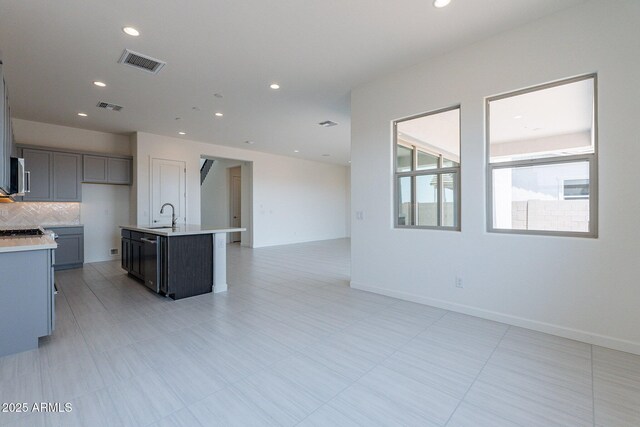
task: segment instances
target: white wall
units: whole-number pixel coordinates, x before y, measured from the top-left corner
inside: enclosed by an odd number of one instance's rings
[[[593,1],[356,88],[352,94],[352,211],[364,211],[364,219],[352,222],[352,286],[506,322],[640,354],[640,228],[637,223],[640,204],[636,186],[640,179],[637,115],[640,110],[640,25],[640,1],[605,2]],[[485,196],[486,180],[483,97],[590,72],[598,72],[599,118],[599,239],[492,234],[486,232]],[[398,118],[445,107],[461,103],[462,207],[461,232],[393,229],[391,121]],[[463,278],[464,290],[454,287],[455,276]]]
[[[120,252],[119,233],[118,225],[129,224],[130,186],[101,185],[93,184],[82,184],[82,199],[80,213],[80,220],[84,225],[85,236],[84,240],[85,256],[85,262],[93,262],[119,259],[120,255],[113,256],[109,254],[111,248],[117,248]],[[14,127],[16,139],[18,143],[82,151],[90,151],[99,153],[127,155],[131,154],[129,137],[121,135],[86,130],[18,119],[12,119]]]
[[[120,258],[120,256],[110,256],[110,249],[117,248],[119,253],[121,248],[119,226],[128,224],[130,211],[129,207],[130,187],[122,185],[82,184],[81,222],[85,224],[84,230],[85,234],[85,262],[94,262]]]
[[[253,226],[253,246],[258,247],[346,237],[346,201],[345,193],[347,189],[345,167],[246,150],[139,132],[136,138],[137,223],[149,224],[149,167],[151,158],[162,158],[185,161],[187,166],[187,222],[197,224],[201,223],[201,208],[199,164],[201,156],[216,157],[252,162],[251,169],[253,186],[251,193],[253,213],[246,216]]]
[[[12,121],[14,132],[18,143],[45,146],[53,148],[63,148],[73,150],[124,155],[131,155],[129,136],[88,130],[39,122],[17,119],[13,118]]]

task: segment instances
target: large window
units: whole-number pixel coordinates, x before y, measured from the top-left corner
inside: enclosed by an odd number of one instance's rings
[[[488,184],[489,201],[488,212],[488,231],[533,234],[567,235],[597,237],[597,172],[596,75],[589,75],[494,97],[487,98]]]
[[[437,228],[455,230],[460,230],[460,108],[458,106],[434,112],[412,117],[394,122],[395,174],[395,226],[399,228]]]

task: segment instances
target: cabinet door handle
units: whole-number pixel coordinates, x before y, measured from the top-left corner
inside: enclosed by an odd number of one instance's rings
[[[25,179],[24,192],[26,193],[30,193],[31,189],[31,172],[29,171],[25,171],[24,175]]]
[[[158,243],[157,242],[156,240],[153,240],[145,238],[141,238],[140,240],[147,243],[154,244],[154,245]]]

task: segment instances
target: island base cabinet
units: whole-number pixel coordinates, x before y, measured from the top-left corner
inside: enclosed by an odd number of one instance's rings
[[[175,300],[211,292],[213,288],[213,234],[178,236],[167,238],[166,248],[168,261],[166,279],[167,293]]]
[[[149,235],[128,230],[122,230],[122,257],[121,266],[131,276],[141,280],[149,287],[173,299],[180,299],[212,292],[213,288],[213,234],[191,235],[182,236],[164,237]]]
[[[38,338],[49,335],[53,332],[55,325],[55,300],[53,262],[54,255],[52,249],[41,250],[0,253],[0,268],[2,275],[0,282],[0,342],[0,357],[37,348],[38,344]]]

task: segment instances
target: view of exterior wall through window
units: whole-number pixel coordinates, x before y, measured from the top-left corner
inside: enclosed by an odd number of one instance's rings
[[[395,174],[395,228],[433,228],[455,230],[460,230],[460,107],[457,106],[400,120],[394,122]]]
[[[597,138],[596,75],[588,75],[489,98],[486,103],[488,156],[488,231],[499,232],[597,237]]]

